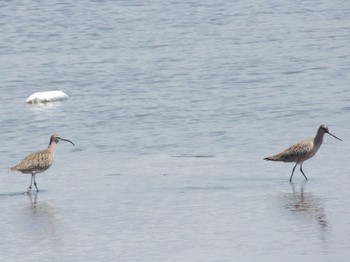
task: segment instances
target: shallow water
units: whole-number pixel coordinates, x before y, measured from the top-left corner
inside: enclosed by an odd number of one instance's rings
[[[117,1],[60,3],[56,1],[32,1],[24,3],[12,1],[0,3],[0,67],[2,74],[0,85],[2,100],[0,104],[1,143],[0,226],[3,240],[0,245],[0,261],[15,261],[207,261],[348,261],[350,243],[350,204],[348,151],[349,81],[350,56],[348,27],[350,6],[341,1],[321,2],[317,1],[305,2],[286,1],[282,3],[249,1],[232,2],[159,2]],[[342,142],[328,136],[316,156],[302,166],[309,180],[306,184],[298,169],[291,185],[288,181],[293,165],[262,161],[263,157],[271,155],[304,138],[313,136],[321,123],[327,124]],[[46,147],[53,132],[73,141],[77,146],[62,142],[57,148],[54,165],[46,172],[37,176],[39,194],[24,195],[31,177],[21,173],[5,173],[27,154]],[[67,101],[40,105],[28,105],[23,102],[32,92],[62,90],[70,96]]]

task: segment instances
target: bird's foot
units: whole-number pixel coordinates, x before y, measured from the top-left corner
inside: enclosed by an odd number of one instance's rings
[[[32,188],[30,186],[27,191],[24,193],[28,195],[31,194]]]

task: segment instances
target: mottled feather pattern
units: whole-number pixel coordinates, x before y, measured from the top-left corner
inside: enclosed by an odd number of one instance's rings
[[[288,162],[292,162],[296,163],[294,167],[289,181],[292,182],[292,178],[294,173],[294,171],[297,165],[300,165],[300,170],[307,181],[307,178],[305,174],[302,169],[303,162],[313,157],[316,153],[320,147],[323,141],[324,134],[328,134],[341,141],[341,139],[337,137],[329,131],[328,127],[322,124],[318,129],[315,138],[312,138],[305,140],[293,145],[284,151],[273,156],[264,158],[264,160],[277,161]]]
[[[41,151],[33,153],[29,155],[25,158],[17,165],[14,167],[10,169],[13,171],[17,171],[15,170],[25,173],[30,173],[34,172],[39,173],[44,171],[50,167],[52,165],[54,157],[53,154],[50,154],[50,151],[47,149]]]
[[[55,134],[50,137],[50,141],[49,145],[46,149],[32,153],[26,157],[19,163],[15,166],[10,169],[10,171],[19,171],[23,173],[30,174],[32,175],[31,182],[27,192],[31,192],[33,180],[36,188],[37,192],[39,192],[35,178],[35,174],[46,171],[52,164],[54,160],[54,155],[57,144],[60,141],[65,141],[70,143],[74,146],[73,142],[67,139],[61,138],[59,135]]]
[[[308,139],[310,140],[305,140],[293,145],[287,149],[282,152],[275,155],[271,157],[266,158],[266,160],[278,161],[289,162],[302,162],[310,158],[315,154],[317,150],[314,150],[313,145],[313,139]]]

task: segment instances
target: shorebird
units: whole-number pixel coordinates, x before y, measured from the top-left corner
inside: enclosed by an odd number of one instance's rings
[[[300,163],[300,170],[307,181],[308,179],[302,169],[303,162],[313,157],[316,153],[320,147],[323,141],[324,134],[326,133],[332,136],[341,141],[341,139],[337,137],[329,131],[328,127],[322,124],[318,129],[316,136],[313,138],[307,139],[291,146],[287,149],[273,156],[264,158],[264,160],[276,161],[289,162],[294,162],[295,164],[289,181],[291,182],[296,166]]]
[[[23,173],[30,174],[32,175],[30,185],[27,192],[31,192],[32,184],[34,179],[34,185],[38,193],[39,192],[35,178],[36,173],[41,173],[47,170],[53,163],[54,159],[54,155],[57,144],[60,140],[69,142],[74,145],[72,141],[62,138],[59,135],[55,134],[51,136],[49,145],[46,149],[32,153],[26,157],[19,163],[15,166],[10,169],[10,171],[19,171]]]

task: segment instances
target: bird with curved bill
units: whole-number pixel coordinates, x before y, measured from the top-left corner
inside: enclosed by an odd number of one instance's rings
[[[35,178],[36,173],[41,173],[47,170],[53,163],[54,159],[54,155],[56,147],[59,141],[65,141],[71,143],[74,147],[75,145],[73,142],[67,139],[61,138],[59,135],[55,134],[51,136],[49,145],[46,149],[32,153],[26,157],[19,163],[10,169],[10,171],[19,171],[26,174],[31,174],[31,182],[27,192],[30,193],[32,188],[32,184],[34,180],[34,185],[38,193],[39,191]]]

